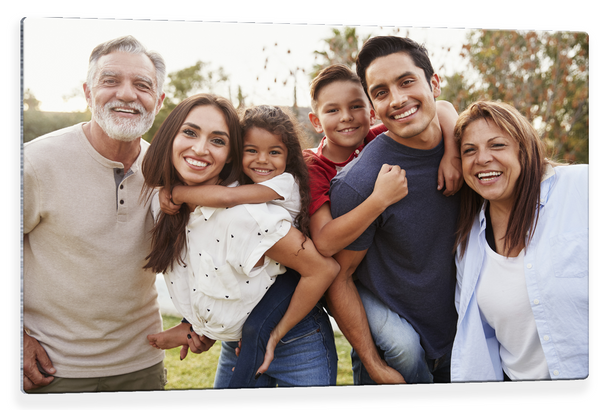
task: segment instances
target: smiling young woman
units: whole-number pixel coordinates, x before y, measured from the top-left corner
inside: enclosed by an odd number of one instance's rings
[[[326,314],[317,304],[339,270],[336,260],[323,257],[305,235],[291,224],[293,220],[288,210],[282,206],[266,202],[248,204],[243,202],[234,206],[206,206],[186,202],[174,213],[161,212],[158,189],[170,193],[175,185],[191,185],[238,187],[243,167],[242,127],[234,107],[227,99],[209,94],[201,94],[188,98],[178,105],[163,122],[144,158],[142,168],[145,179],[145,194],[152,202],[151,211],[156,224],[152,232],[152,248],[145,267],[155,273],[163,273],[172,301],[185,322],[161,333],[147,335],[149,343],[156,348],[163,349],[182,346],[181,358],[186,357],[188,346],[195,354],[207,350],[216,339],[237,345],[247,319],[254,315],[261,324],[268,318],[272,321],[265,338],[255,341],[256,349],[241,349],[239,362],[232,348],[233,364],[217,375],[218,387],[228,387],[232,367],[249,378],[242,377],[241,387],[250,387],[256,371],[268,372],[259,383],[270,383],[274,373],[280,375],[279,385],[335,385],[336,356],[332,330]],[[249,139],[251,150],[259,152],[258,164],[251,166],[263,172],[270,167],[267,155],[276,156],[279,170],[286,170],[281,147],[282,138],[268,132],[265,146],[254,138]],[[279,302],[276,307],[257,307],[269,289],[285,290],[290,296],[287,303]],[[305,362],[308,353],[313,359],[301,373],[297,364]],[[297,157],[303,166],[298,142]],[[257,359],[259,349],[263,354],[262,359]],[[244,335],[245,346],[251,341]]]
[[[192,108],[173,141],[173,164],[184,184],[189,185],[218,184],[219,176],[226,163],[230,162],[230,145],[229,128],[224,116],[218,108],[208,105],[203,105]]]

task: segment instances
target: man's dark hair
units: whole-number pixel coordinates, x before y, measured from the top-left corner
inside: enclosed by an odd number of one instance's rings
[[[423,46],[408,38],[392,36],[378,36],[367,39],[357,57],[356,66],[356,71],[365,92],[369,97],[365,75],[367,69],[375,59],[399,52],[403,52],[409,55],[417,67],[423,69],[427,81],[429,84],[434,73],[431,62],[429,58],[427,49]]]

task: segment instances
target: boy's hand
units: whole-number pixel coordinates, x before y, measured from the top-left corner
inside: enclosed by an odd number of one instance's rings
[[[442,192],[446,196],[451,196],[458,192],[462,186],[464,181],[462,173],[462,166],[460,158],[445,154],[440,162],[440,165],[438,169],[438,190],[442,190],[445,185],[446,189]]]
[[[386,207],[398,202],[408,194],[408,189],[406,175],[406,171],[402,169],[397,165],[391,166],[393,165],[384,164],[379,173],[374,188],[373,194],[375,194]]]
[[[369,371],[369,376],[378,384],[405,384],[406,382],[402,375],[394,369],[386,365],[384,365],[374,370]]]
[[[170,215],[174,215],[178,213],[181,206],[181,204],[175,204],[172,200],[171,193],[163,188],[159,188],[159,199],[161,210],[164,213]]]

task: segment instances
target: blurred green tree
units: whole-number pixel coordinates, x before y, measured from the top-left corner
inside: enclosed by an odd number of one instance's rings
[[[82,122],[88,121],[91,116],[89,110],[78,112],[47,112],[39,110],[40,102],[35,96],[31,90],[27,89],[23,94],[23,143],[30,141],[44,134]]]
[[[463,75],[457,74],[449,78],[440,98],[452,101],[459,112],[472,102],[483,99],[504,101],[514,106],[532,122],[549,147],[550,155],[569,162],[589,163],[589,35],[579,32],[506,31],[498,30],[476,30],[469,33],[467,44],[463,45],[462,56],[468,59],[475,76],[468,81]]]
[[[315,78],[318,73],[324,68],[330,65],[337,64],[345,64],[353,70],[355,69],[355,63],[359,50],[362,45],[370,36],[360,39],[356,32],[356,28],[350,27],[344,27],[343,32],[336,28],[331,29],[333,36],[322,40],[326,43],[327,48],[323,51],[316,50],[313,52],[316,61],[310,74],[311,79]]]
[[[211,70],[208,63],[203,62],[199,60],[193,65],[168,74],[168,81],[165,81],[164,90],[166,95],[163,102],[163,106],[156,116],[154,123],[150,129],[143,137],[146,141],[150,142],[158,130],[165,119],[176,106],[183,100],[188,97],[203,91],[211,93],[217,83],[224,83],[228,81],[229,77],[224,71],[222,67],[219,67],[215,70]],[[239,92],[241,96],[241,87]]]

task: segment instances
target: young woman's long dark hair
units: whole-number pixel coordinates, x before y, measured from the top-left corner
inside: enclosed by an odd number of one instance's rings
[[[508,225],[504,239],[506,254],[510,254],[513,250],[527,246],[535,231],[538,215],[538,206],[540,198],[541,184],[546,164],[553,163],[545,158],[545,146],[535,130],[526,118],[513,107],[505,103],[480,101],[472,104],[459,116],[454,132],[456,141],[460,150],[462,138],[468,126],[475,121],[482,119],[492,123],[515,139],[519,146],[519,161],[521,168],[521,172],[515,184],[515,200],[509,216]],[[474,222],[484,202],[483,198],[466,184],[461,191],[461,207],[459,213],[458,228],[455,249],[461,248],[460,257],[464,255],[470,232]]]
[[[229,130],[229,161],[220,173],[221,185],[228,185],[238,180],[242,174],[242,135],[238,115],[232,104],[225,98],[209,94],[199,94],[183,100],[168,116],[158,130],[144,158],[142,165],[142,171],[145,180],[144,189],[144,194],[148,200],[153,193],[154,188],[162,187],[170,192],[174,186],[184,184],[174,166],[173,161],[173,142],[190,112],[195,107],[207,105],[213,106],[222,112]],[[189,217],[190,211],[188,206],[182,206],[178,214],[174,215],[161,214],[152,231],[152,249],[147,258],[147,264],[143,267],[158,273],[173,267],[174,262],[183,263],[181,256],[186,244],[186,234],[185,230]]]
[[[301,140],[304,136],[302,130],[293,114],[284,108],[273,106],[262,105],[248,108],[247,108],[241,116],[241,123],[243,135],[252,127],[263,129],[273,134],[280,136],[287,149],[287,160],[285,173],[287,172],[294,176],[299,188],[301,200],[301,209],[295,220],[295,224],[300,231],[308,238],[310,237],[309,228],[309,215],[310,197],[309,176],[308,169],[302,155]],[[252,183],[249,177],[243,175],[241,180],[245,183]]]

